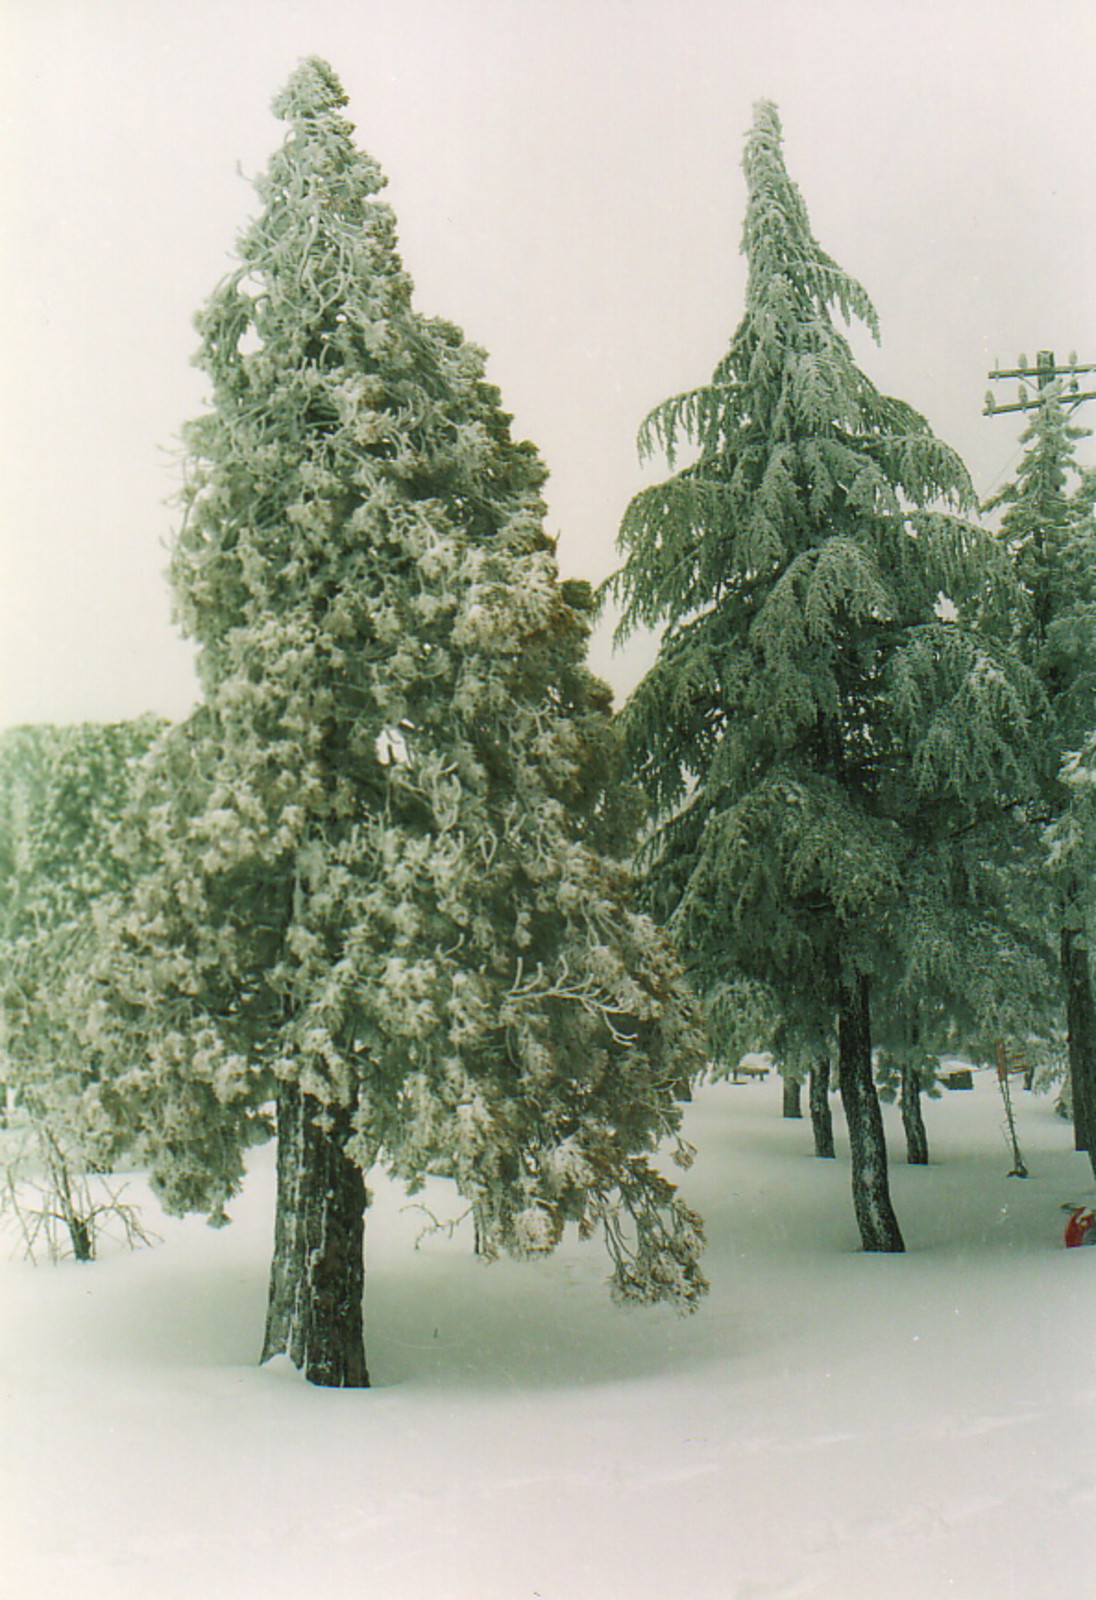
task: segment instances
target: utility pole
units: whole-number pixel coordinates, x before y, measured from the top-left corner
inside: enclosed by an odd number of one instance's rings
[[[1043,399],[1043,392],[1057,379],[1065,379],[1054,396],[1065,409],[1070,410],[1087,400],[1096,399],[1096,390],[1081,393],[1078,375],[1096,373],[1096,365],[1079,365],[1075,354],[1071,354],[1068,364],[1057,365],[1052,351],[1038,351],[1035,367],[1029,367],[1025,356],[1021,354],[1017,367],[1010,369],[995,369],[988,374],[990,380],[1020,379],[1017,402],[998,405],[991,390],[986,392],[983,415],[989,415],[1038,409]]]

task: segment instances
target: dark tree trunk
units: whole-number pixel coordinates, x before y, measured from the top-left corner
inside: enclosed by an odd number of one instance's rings
[[[818,1056],[811,1067],[809,1086],[809,1106],[814,1138],[816,1156],[823,1158],[834,1158],[835,1154],[832,1115],[829,1097],[830,1083],[830,1065],[827,1056]]]
[[[783,1079],[783,1116],[787,1118],[798,1119],[802,1117],[801,1101],[801,1084],[798,1079],[786,1076]]]
[[[86,1263],[95,1260],[96,1235],[94,1209],[85,1191],[82,1198],[79,1191],[74,1197],[70,1165],[61,1147],[43,1123],[38,1126],[39,1147],[44,1156],[54,1197],[68,1232],[74,1260]]]
[[[1064,928],[1061,935],[1061,965],[1065,989],[1069,1063],[1073,1112],[1075,1147],[1087,1152],[1096,1176],[1096,1008],[1094,1004],[1088,948],[1078,930]]]
[[[901,1070],[900,1103],[902,1119],[906,1138],[908,1163],[915,1165],[929,1165],[929,1157],[927,1135],[923,1118],[921,1074],[915,1069],[905,1064]]]
[[[887,1156],[881,1111],[872,1073],[870,1025],[869,979],[860,974],[849,983],[841,985],[839,996],[839,1057],[840,1089],[850,1135],[854,1208],[864,1250],[880,1252],[901,1252],[905,1247],[889,1194]]]
[[[294,1084],[280,1084],[278,1104],[277,1208],[263,1361],[284,1352],[312,1384],[334,1387],[368,1387],[363,1328],[365,1182],[361,1171],[345,1154],[344,1145],[350,1129],[350,1112],[341,1107],[325,1107]]]

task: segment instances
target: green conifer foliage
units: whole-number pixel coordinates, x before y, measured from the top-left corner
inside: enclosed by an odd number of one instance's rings
[[[136,769],[163,726],[152,716],[111,725],[33,726],[9,730],[0,741],[0,1008],[9,1082],[26,1113],[51,1136],[65,1160],[77,1168],[112,1162],[124,1144],[124,1130],[103,1103],[111,1079],[125,1064],[105,1058],[97,1025],[98,998],[90,974],[97,942],[95,920],[99,907],[128,883],[128,871],[116,826],[134,785]]]
[[[692,1305],[702,1290],[699,1223],[649,1157],[679,1126],[682,1102],[703,1059],[702,1036],[674,952],[649,919],[632,909],[626,868],[638,811],[622,788],[608,691],[584,666],[593,605],[587,585],[560,582],[540,492],[545,470],[531,445],[515,442],[480,353],[453,326],[415,313],[376,165],[354,147],[335,75],[315,59],[302,64],[274,105],[289,131],[258,186],[263,209],[239,241],[240,263],[202,312],[199,362],[212,380],[212,408],[190,428],[186,511],[171,568],[179,610],[199,649],[205,704],[168,742],[142,796],[136,845],[148,869],[108,960],[120,1015],[147,1029],[142,1068],[127,1084],[149,1130],[174,1130],[151,1155],[160,1186],[173,1204],[220,1204],[237,1180],[241,1129],[278,1090],[281,1187],[266,1355],[285,1350],[318,1383],[363,1384],[360,1320],[361,1176],[379,1161],[414,1187],[430,1172],[451,1176],[473,1205],[480,1251],[548,1252],[569,1222],[608,1238],[619,1296]],[[349,1228],[351,1256],[331,1265]]]
[[[632,769],[652,797],[660,819],[646,855],[649,902],[668,921],[703,996],[751,979],[773,990],[789,1036],[801,1035],[808,1058],[825,1049],[839,1019],[842,1088],[854,1133],[856,1208],[867,1249],[902,1248],[887,1194],[884,1153],[870,1068],[872,999],[909,976],[911,886],[940,896],[939,841],[962,836],[981,806],[997,806],[1003,777],[1021,770],[1014,744],[1031,696],[1004,644],[964,620],[979,595],[1008,585],[991,540],[965,518],[973,498],[966,470],[911,406],[880,393],[857,367],[837,316],[878,329],[870,300],[813,239],[802,198],[785,171],[777,110],[761,103],[745,147],[747,288],[745,313],[708,386],[665,402],[642,425],[639,448],[693,456],[673,477],[633,498],[619,533],[625,563],[612,583],[623,604],[623,626],[664,627],[658,658],[624,711]]]
[[[989,503],[1004,508],[1000,531],[1011,553],[1026,603],[1017,626],[1018,648],[1043,685],[1048,711],[1042,744],[1040,817],[1051,821],[1048,885],[1052,895],[1051,917],[1059,948],[1077,1148],[1087,1150],[1096,1171],[1096,1016],[1090,959],[1090,926],[1093,912],[1091,807],[1086,777],[1091,765],[1091,736],[1096,724],[1096,475],[1081,469],[1076,447],[1091,431],[1072,423],[1058,381],[1040,390],[1037,407],[1020,440],[1025,450],[1016,478]]]
[[[1032,418],[1020,438],[1024,451],[1015,479],[990,499],[987,509],[1004,508],[999,531],[1011,554],[1026,605],[1016,625],[1020,644],[1044,686],[1052,714],[1057,749],[1046,752],[1050,780],[1058,780],[1058,750],[1074,748],[1096,721],[1096,578],[1093,562],[1093,509],[1096,502],[1096,473],[1086,472],[1077,461],[1077,445],[1092,432],[1072,422],[1058,380],[1041,389]]]

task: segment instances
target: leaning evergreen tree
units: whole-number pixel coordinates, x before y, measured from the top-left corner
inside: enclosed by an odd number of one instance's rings
[[[146,865],[135,901],[121,913],[101,971],[114,1024],[144,1039],[141,1058],[118,1092],[145,1130],[144,1150],[169,1205],[221,1207],[239,1181],[241,1153],[277,1095],[278,1203],[264,1358],[284,1352],[317,1384],[365,1385],[362,1249],[365,1176],[378,1163],[414,1188],[428,1174],[449,1175],[472,1204],[481,1254],[549,1252],[569,1221],[607,1238],[618,1296],[692,1306],[701,1292],[699,1223],[649,1157],[667,1136],[686,1162],[677,1127],[704,1046],[689,992],[667,939],[631,906],[626,867],[639,808],[619,782],[609,694],[584,665],[593,608],[588,585],[560,582],[541,497],[545,471],[531,445],[515,442],[480,354],[453,325],[415,313],[378,167],[355,147],[336,75],[315,58],[302,64],[273,106],[289,131],[257,186],[263,208],[239,240],[239,264],[201,313],[199,363],[212,381],[212,408],[187,429],[188,479],[171,572],[180,615],[198,645],[204,704],[165,744],[134,813],[133,851]]]
[[[1087,1150],[1096,1170],[1096,1014],[1090,958],[1093,859],[1090,849],[1086,783],[1079,775],[1090,770],[1086,750],[1096,723],[1096,473],[1084,471],[1077,458],[1077,445],[1092,432],[1073,423],[1061,378],[1044,383],[1032,399],[1033,415],[1020,439],[1025,451],[1015,479],[991,500],[990,508],[1004,507],[1000,533],[1010,552],[1025,601],[1016,629],[1018,649],[1042,683],[1048,709],[1041,749],[1039,814],[1050,826],[1049,882],[1064,996],[1076,1148]]]
[[[743,247],[749,267],[745,314],[710,383],[656,407],[639,432],[641,454],[663,449],[672,468],[683,440],[695,459],[630,502],[619,535],[625,562],[612,584],[623,602],[622,629],[665,626],[657,658],[624,710],[630,762],[659,815],[644,858],[649,903],[669,924],[702,997],[742,976],[769,987],[806,1059],[822,1055],[836,1030],[841,1091],[851,1133],[855,1209],[865,1249],[901,1250],[902,1238],[889,1197],[881,1114],[872,1074],[872,999],[918,989],[923,979],[911,917],[976,876],[978,819],[999,807],[1002,780],[1014,770],[1013,735],[1030,706],[1026,679],[1001,642],[964,620],[984,587],[1007,581],[989,539],[964,518],[973,494],[963,465],[910,405],[881,395],[856,365],[834,315],[879,331],[866,293],[815,243],[802,198],[783,167],[779,114],[762,102],[744,148],[748,196]]]

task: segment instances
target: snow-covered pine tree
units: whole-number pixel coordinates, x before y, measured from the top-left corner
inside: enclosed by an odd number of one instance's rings
[[[28,833],[32,814],[41,794],[44,729],[27,726],[7,729],[0,737],[0,940],[2,984],[0,991],[0,1126],[6,1126],[9,1101],[15,1094],[10,1061],[5,1042],[10,1028],[9,1014],[19,990],[12,977],[13,944],[20,931],[21,918],[19,908],[25,894],[29,864]]]
[[[123,1130],[103,1105],[102,1094],[119,1064],[105,1062],[90,1021],[96,1000],[89,973],[96,949],[96,909],[126,884],[128,872],[115,831],[134,784],[134,771],[163,726],[154,717],[107,725],[87,723],[70,727],[30,726],[9,730],[0,739],[0,1009],[9,1083],[23,1110],[59,1162],[77,1172],[113,1162]]]
[[[962,841],[969,852],[980,808],[997,809],[1030,701],[1024,676],[1001,643],[966,626],[966,607],[1006,575],[990,539],[964,518],[973,494],[962,463],[910,405],[881,395],[857,366],[834,314],[878,330],[868,295],[816,244],[801,195],[785,171],[778,111],[768,102],[758,105],[743,157],[748,191],[743,247],[749,265],[745,314],[710,384],[656,407],[639,432],[641,454],[663,448],[672,468],[683,440],[696,457],[664,483],[639,492],[626,511],[619,538],[625,561],[612,586],[623,601],[622,629],[665,626],[657,658],[624,710],[631,764],[659,814],[645,857],[649,902],[671,928],[702,996],[739,972],[773,989],[790,1030],[808,1042],[829,1038],[837,1018],[840,1085],[852,1139],[854,1201],[863,1244],[870,1251],[903,1248],[888,1191],[885,1143],[872,1070],[871,995],[908,977],[911,887],[926,906]]]
[[[651,921],[631,908],[627,859],[640,809],[620,785],[609,693],[584,667],[593,603],[586,584],[560,582],[541,497],[544,469],[532,446],[515,442],[480,353],[451,325],[415,313],[376,163],[356,149],[335,73],[315,58],[302,64],[274,104],[289,131],[257,186],[263,209],[239,240],[239,264],[201,313],[199,362],[212,382],[212,408],[188,429],[186,508],[171,567],[179,611],[198,648],[205,703],[166,743],[135,814],[146,873],[102,965],[120,1024],[145,1033],[142,1060],[119,1090],[140,1114],[153,1175],[170,1204],[220,1206],[238,1179],[241,1141],[276,1091],[279,1150],[278,1213],[264,1356],[285,1352],[317,1384],[366,1384],[361,1308],[364,1175],[378,1162],[414,1187],[429,1173],[449,1175],[473,1205],[481,1253],[550,1251],[568,1222],[607,1237],[619,1296],[691,1306],[702,1291],[699,1223],[649,1156],[676,1132],[704,1041],[675,953]]]
[[[1078,775],[1090,769],[1082,749],[1096,727],[1096,474],[1082,469],[1076,447],[1092,432],[1072,422],[1061,378],[1041,387],[1021,442],[1025,449],[1016,477],[989,502],[989,509],[1004,507],[1000,532],[1013,558],[1026,603],[1017,626],[1018,648],[1041,682],[1049,705],[1041,749],[1040,813],[1051,822],[1051,885],[1065,1007],[1076,1148],[1087,1150],[1096,1171],[1096,1016],[1090,958],[1093,871],[1084,816],[1088,789]]]

